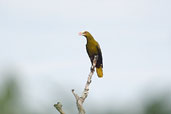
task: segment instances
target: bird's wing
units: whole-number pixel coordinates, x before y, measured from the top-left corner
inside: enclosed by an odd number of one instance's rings
[[[90,60],[93,65],[94,56],[91,56],[91,55],[87,46],[86,44],[86,50],[90,59]]]
[[[101,65],[103,69],[103,62],[102,53],[99,45],[96,46],[96,47],[98,51],[98,58],[97,65],[95,65],[99,68]]]

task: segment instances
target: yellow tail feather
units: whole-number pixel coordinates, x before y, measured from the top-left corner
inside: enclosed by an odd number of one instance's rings
[[[96,68],[96,71],[99,78],[102,78],[103,77],[103,73],[102,66],[98,67],[100,68]]]

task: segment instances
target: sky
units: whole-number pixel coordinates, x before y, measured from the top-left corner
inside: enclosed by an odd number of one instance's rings
[[[85,30],[89,31],[99,43],[102,50],[104,66],[104,78],[99,79],[96,74],[93,76],[93,80],[90,89],[89,99],[91,99],[88,103],[92,100],[102,105],[104,101],[115,104],[115,102],[123,104],[130,101],[134,102],[141,97],[145,91],[158,90],[162,90],[171,86],[171,35],[171,13],[170,0],[85,0],[74,0],[70,1],[64,0],[0,0],[0,73],[2,73],[9,69],[19,72],[19,77],[24,92],[24,96],[29,98],[28,102],[30,101],[47,103],[48,101],[47,97],[54,92],[59,93],[58,89],[55,90],[55,84],[65,91],[61,94],[66,94],[72,98],[71,89],[75,88],[76,92],[81,93],[85,84],[90,68],[90,61],[85,50],[86,39],[78,35],[78,32]],[[66,99],[58,94],[58,98],[52,98],[51,103],[56,102],[56,100]],[[6,79],[1,74],[1,82]]]

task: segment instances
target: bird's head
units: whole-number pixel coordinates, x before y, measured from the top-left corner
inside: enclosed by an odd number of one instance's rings
[[[78,33],[80,34],[78,35],[88,37],[92,35],[87,31],[83,31]]]

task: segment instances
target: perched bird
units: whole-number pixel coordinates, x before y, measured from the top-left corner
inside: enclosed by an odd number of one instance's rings
[[[87,40],[86,49],[91,62],[93,64],[94,57],[97,55],[98,55],[98,59],[96,65],[96,71],[99,78],[103,77],[103,69],[102,71],[103,66],[102,53],[100,47],[98,43],[88,31],[82,31],[84,32],[80,32],[79,35],[85,36]]]

